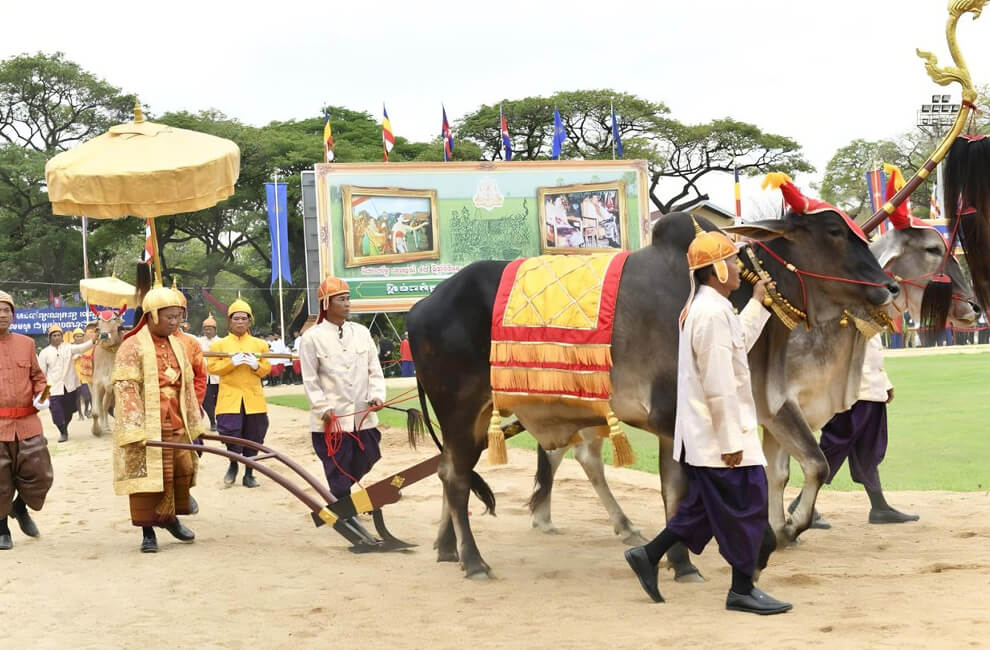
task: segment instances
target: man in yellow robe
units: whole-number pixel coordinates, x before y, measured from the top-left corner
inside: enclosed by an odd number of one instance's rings
[[[249,304],[239,298],[228,307],[228,335],[210,345],[210,353],[225,353],[230,356],[209,358],[208,374],[220,376],[220,382],[215,412],[218,434],[238,438],[262,444],[268,428],[267,406],[260,381],[270,373],[270,362],[258,355],[270,352],[266,342],[249,334],[253,313]],[[224,485],[231,486],[236,481],[238,469],[237,462],[232,460],[224,477]],[[234,444],[227,444],[228,450],[252,458],[258,452],[250,447]],[[245,487],[252,488],[259,486],[251,467],[246,467],[242,483]]]
[[[137,327],[128,334],[117,353],[112,380],[116,403],[113,458],[116,494],[129,496],[132,523],[142,528],[143,538],[141,552],[156,553],[158,548],[154,527],[163,527],[180,541],[191,542],[196,536],[180,522],[177,515],[192,513],[190,489],[195,483],[198,459],[192,451],[145,446],[146,441],[190,442],[203,434],[198,403],[194,388],[194,373],[181,342],[173,336],[183,317],[182,305],[175,293],[166,288],[156,287],[145,296],[142,306],[145,313]]]

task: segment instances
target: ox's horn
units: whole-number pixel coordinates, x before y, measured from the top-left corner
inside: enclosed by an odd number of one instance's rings
[[[125,302],[119,309],[115,311],[115,315],[119,317],[124,313],[125,313],[127,308],[127,304]]]
[[[92,313],[98,317],[100,316],[100,311],[93,304],[89,304],[89,308],[92,312]]]

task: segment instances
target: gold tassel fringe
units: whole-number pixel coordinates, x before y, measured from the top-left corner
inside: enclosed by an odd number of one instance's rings
[[[530,343],[507,341],[493,341],[489,360],[494,364],[522,365],[526,366],[536,364],[568,364],[597,367],[611,367],[612,361],[609,344],[591,345],[572,345],[556,343]]]
[[[591,372],[579,372],[563,370],[491,367],[491,383],[494,391],[523,393],[527,392],[577,395],[583,393],[587,395],[610,395],[612,389],[609,371]]]
[[[501,465],[508,463],[506,441],[504,433],[501,427],[501,416],[500,412],[497,408],[493,408],[492,414],[488,431],[488,439],[487,456],[490,465]]]
[[[635,454],[624,432],[619,425],[619,420],[611,410],[607,416],[607,420],[609,427],[609,435],[613,448],[613,465],[616,467],[622,467],[631,465],[636,462]]]

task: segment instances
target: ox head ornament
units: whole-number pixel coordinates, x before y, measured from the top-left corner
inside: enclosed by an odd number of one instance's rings
[[[821,201],[805,197],[784,173],[771,173],[764,182],[764,187],[780,189],[787,204],[791,208],[782,219],[760,221],[726,228],[729,232],[756,240],[753,246],[759,253],[760,259],[758,266],[776,282],[784,310],[792,311],[796,319],[806,315],[808,327],[841,319],[846,309],[862,308],[865,313],[873,313],[890,302],[900,288],[885,274],[868,248],[868,241],[862,230],[841,210]]]

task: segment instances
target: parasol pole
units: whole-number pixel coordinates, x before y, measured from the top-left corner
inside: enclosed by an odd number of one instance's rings
[[[279,209],[279,201],[278,178],[277,172],[273,176],[274,180],[275,200],[274,199],[275,213],[276,235],[276,246],[278,266],[278,286],[280,321],[280,336],[284,344],[285,339],[284,316],[283,289],[282,267],[281,263],[282,259]]]
[[[82,248],[84,268],[84,280],[89,278],[87,243],[88,229],[88,219],[86,216],[82,216]]]
[[[152,250],[154,273],[154,286],[158,287],[162,286],[162,280],[161,265],[159,247],[157,236],[156,222],[156,218],[152,218],[147,220],[150,226],[150,231],[152,243]]]

